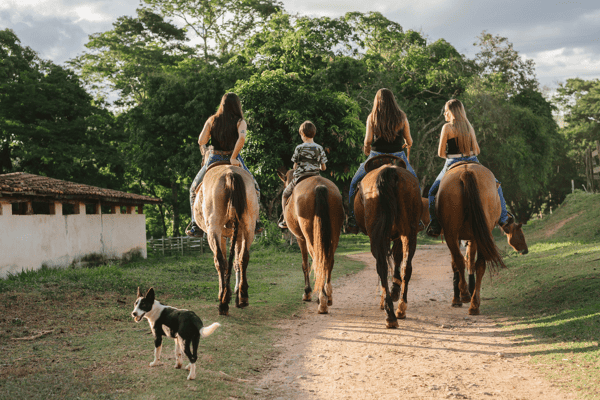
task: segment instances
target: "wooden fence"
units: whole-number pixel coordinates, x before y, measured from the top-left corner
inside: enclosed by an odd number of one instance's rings
[[[147,252],[153,254],[172,255],[179,254],[181,255],[193,253],[204,253],[205,248],[210,251],[205,234],[202,238],[190,237],[186,236],[180,237],[173,237],[151,238],[147,240]],[[265,235],[266,230],[255,236],[255,241],[260,237]],[[290,237],[290,245],[292,244],[292,240]]]
[[[155,239],[153,238],[147,240],[147,249],[148,253],[167,255],[171,255],[180,254],[180,255],[194,253],[203,253],[205,245],[207,245],[205,237],[200,238],[183,236],[185,237],[164,237]]]
[[[600,141],[596,141],[596,149],[588,148],[585,154],[585,163],[587,186],[587,191],[592,193],[600,189]]]

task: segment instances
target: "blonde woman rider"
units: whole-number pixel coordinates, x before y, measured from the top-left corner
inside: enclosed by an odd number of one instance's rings
[[[364,153],[370,158],[382,154],[390,154],[402,158],[405,162],[408,169],[416,178],[416,174],[409,162],[403,150],[404,146],[410,148],[413,142],[408,121],[405,113],[400,109],[392,92],[388,89],[382,88],[377,93],[375,97],[372,110],[367,119],[364,143]],[[359,167],[351,182],[349,192],[349,215],[347,233],[359,233],[354,213],[354,202],[358,185],[366,174],[364,167],[364,162]]]
[[[442,229],[435,212],[435,197],[439,188],[440,182],[452,164],[461,161],[470,161],[479,163],[477,156],[480,152],[474,130],[467,118],[463,105],[458,99],[452,99],[445,104],[444,111],[444,117],[447,122],[442,128],[438,150],[438,156],[442,158],[446,159],[444,166],[430,189],[428,196],[429,202],[429,211],[431,220],[426,232],[429,236],[436,237],[440,235]],[[502,192],[501,185],[498,189],[502,210],[499,225],[504,226],[509,220],[509,214],[507,213],[505,200]]]

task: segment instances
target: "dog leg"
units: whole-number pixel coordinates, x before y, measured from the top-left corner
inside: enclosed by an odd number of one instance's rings
[[[160,357],[162,348],[162,344],[161,346],[155,347],[154,356],[154,361],[149,364],[151,368],[152,367],[158,365],[160,362]]]
[[[196,377],[196,367],[195,363],[190,363],[186,369],[189,369],[190,372],[187,378],[187,380],[194,380]]]
[[[181,369],[182,367],[182,362],[183,364],[182,357],[183,352],[182,349],[182,345],[181,338],[178,336],[175,340],[175,357],[176,361],[175,368],[177,369]]]

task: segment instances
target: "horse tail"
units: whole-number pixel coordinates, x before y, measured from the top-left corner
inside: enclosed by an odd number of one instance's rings
[[[372,227],[370,235],[371,239],[371,250],[377,261],[377,268],[387,269],[388,262],[387,261],[390,254],[390,246],[391,234],[394,223],[400,214],[398,192],[399,178],[395,168],[385,168],[380,174],[376,181],[376,185],[378,192],[379,207],[375,212],[375,222]],[[385,267],[381,263],[386,263]]]
[[[315,217],[313,227],[314,250],[315,258],[313,261],[313,265],[315,276],[315,291],[320,291],[328,280],[328,276],[329,270],[326,265],[327,260],[331,258],[332,242],[332,235],[331,218],[329,210],[328,195],[328,189],[323,184],[315,187]]]
[[[230,253],[228,263],[228,270],[227,275],[230,276],[234,258],[240,221],[246,209],[246,187],[242,176],[236,172],[231,172],[226,174],[225,179],[225,197],[228,202],[227,213],[233,218],[234,232],[231,241]]]
[[[478,250],[482,255],[491,271],[495,272],[498,268],[505,267],[499,250],[494,240],[490,229],[487,224],[476,180],[475,175],[472,171],[466,170],[462,175],[461,180],[463,183],[463,197],[465,201],[465,213],[468,220],[470,220],[471,226]]]

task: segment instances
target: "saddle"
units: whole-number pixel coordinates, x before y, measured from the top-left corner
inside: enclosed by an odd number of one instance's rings
[[[456,167],[468,164],[479,164],[478,162],[474,161],[460,161],[453,164],[449,167],[448,171],[453,169]]]
[[[406,169],[406,165],[405,161],[401,158],[393,155],[387,154],[382,154],[371,158],[366,161],[364,168],[367,173],[384,165],[392,165],[400,167]]]
[[[214,167],[222,165],[231,165],[230,161],[228,160],[224,161],[216,161],[208,166],[207,171],[213,168]]]

